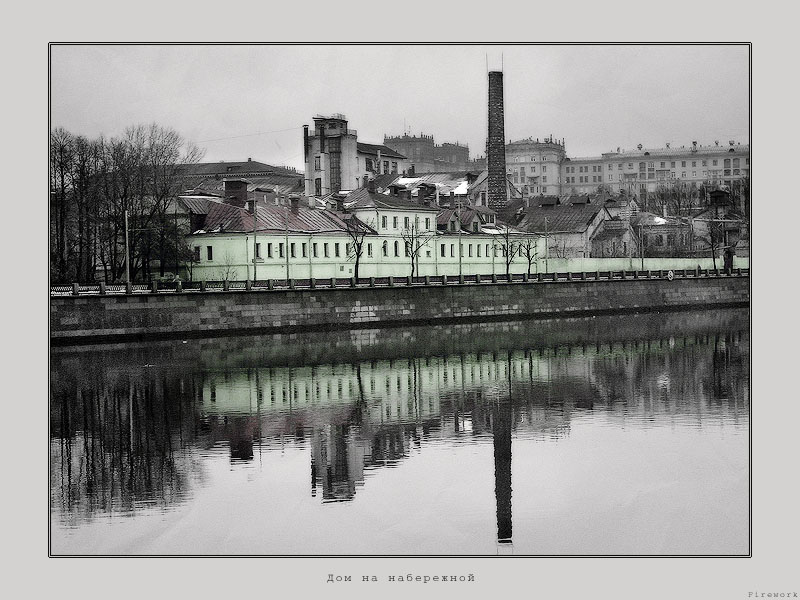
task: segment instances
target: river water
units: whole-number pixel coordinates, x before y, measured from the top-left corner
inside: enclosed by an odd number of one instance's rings
[[[743,309],[260,336],[51,348],[50,422],[51,553],[57,555],[251,555],[746,555],[749,551],[749,312]]]

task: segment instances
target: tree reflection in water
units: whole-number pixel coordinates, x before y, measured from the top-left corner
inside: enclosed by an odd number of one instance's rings
[[[287,442],[308,450],[311,470],[310,492],[324,502],[352,501],[374,471],[397,466],[430,443],[493,443],[498,543],[506,544],[512,541],[512,443],[515,436],[554,439],[569,435],[571,419],[587,411],[604,411],[611,420],[667,418],[703,426],[704,422],[747,415],[749,396],[749,324],[746,310],[725,313],[654,315],[638,320],[622,317],[448,327],[451,346],[442,348],[442,328],[382,331],[355,347],[347,332],[300,340],[304,351],[296,356],[298,340],[237,338],[197,341],[183,357],[170,345],[155,342],[130,348],[60,349],[53,354],[51,376],[51,504],[60,519],[68,525],[106,513],[130,514],[145,508],[167,509],[190,498],[194,487],[203,484],[203,453],[226,448],[232,463],[251,463],[258,452],[276,450]]]

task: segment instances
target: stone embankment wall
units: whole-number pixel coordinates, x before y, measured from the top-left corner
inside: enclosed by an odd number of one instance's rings
[[[239,333],[371,328],[404,324],[505,320],[536,317],[573,316],[619,312],[640,312],[714,306],[741,306],[749,304],[749,276],[728,276],[679,279],[635,279],[608,281],[577,281],[395,287],[167,293],[69,297],[50,297],[50,329],[52,343],[71,343],[126,339],[167,338],[220,335]]]

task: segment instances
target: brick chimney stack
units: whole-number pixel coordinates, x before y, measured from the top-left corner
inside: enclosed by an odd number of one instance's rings
[[[224,195],[226,203],[242,208],[248,203],[248,182],[246,179],[238,178],[228,178],[224,180]]]
[[[487,194],[489,208],[496,209],[505,206],[507,200],[506,187],[506,174],[505,151],[503,81],[503,73],[499,71],[491,71],[488,75],[488,123],[487,160],[488,178],[487,182],[488,196]]]

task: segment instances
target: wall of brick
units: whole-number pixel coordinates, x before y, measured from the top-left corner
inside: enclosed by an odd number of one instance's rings
[[[50,321],[51,339],[54,343],[120,338],[174,337],[181,335],[215,335],[253,331],[296,331],[332,328],[353,329],[422,322],[437,324],[449,320],[505,320],[541,316],[572,316],[592,313],[631,312],[717,305],[746,305],[749,301],[749,276],[669,280],[663,279],[611,281],[531,282],[530,283],[336,289],[170,293],[79,297],[52,297],[50,301]]]
[[[488,75],[488,127],[487,150],[487,165],[488,175],[487,179],[488,203],[491,208],[500,208],[506,204],[506,176],[504,118],[503,79],[503,72],[491,71]]]

